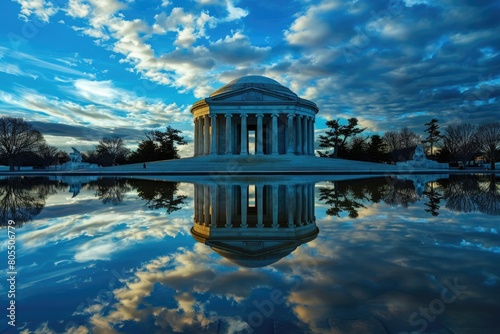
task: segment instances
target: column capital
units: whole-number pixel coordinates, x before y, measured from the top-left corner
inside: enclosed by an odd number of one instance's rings
[[[230,114],[225,114],[225,115],[226,118],[230,118],[234,115]]]
[[[287,114],[287,118],[293,118],[297,115],[292,114]]]
[[[263,117],[264,115],[260,113],[255,115],[257,116],[255,117]]]
[[[280,116],[276,113],[272,113],[271,115],[273,118],[276,117]]]
[[[241,113],[243,114],[240,114],[240,118],[247,118],[248,116],[249,115],[245,113]]]

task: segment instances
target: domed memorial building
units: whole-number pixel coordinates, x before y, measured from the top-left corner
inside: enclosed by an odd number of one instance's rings
[[[261,155],[314,155],[314,128],[315,116],[318,111],[316,104],[308,100],[300,98],[288,88],[274,80],[263,76],[245,76],[230,82],[214,92],[207,98],[197,101],[190,110],[194,117],[195,131],[194,135],[195,141],[194,156],[212,155],[246,155],[250,154]]]

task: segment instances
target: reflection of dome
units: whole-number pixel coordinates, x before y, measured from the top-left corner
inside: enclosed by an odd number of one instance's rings
[[[282,85],[276,81],[267,77],[262,76],[250,75],[252,76],[247,76],[236,79],[230,82],[217,90],[209,96],[212,97],[225,93],[239,90],[247,88],[257,88],[264,89],[267,91],[272,91],[291,96],[296,97],[298,96],[288,88]]]
[[[271,230],[263,229],[257,231],[253,236],[250,232],[245,238],[237,235],[243,231],[236,228],[232,237],[228,234],[223,237],[219,237],[205,236],[200,234],[196,226],[191,229],[191,233],[196,240],[210,246],[217,253],[228,260],[241,266],[252,268],[263,267],[276,262],[290,254],[300,245],[312,241],[318,236],[319,229],[314,225],[297,228]]]
[[[254,268],[263,267],[275,263],[295,250],[297,245],[293,244],[288,246],[286,246],[282,249],[272,250],[268,250],[263,252],[253,253],[244,253],[234,249],[228,249],[223,245],[219,245],[225,248],[219,248],[215,245],[211,245],[211,248],[217,253],[223,257],[226,258],[232,262],[244,267]]]

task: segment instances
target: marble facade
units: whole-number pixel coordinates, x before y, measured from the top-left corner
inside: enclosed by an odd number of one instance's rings
[[[282,155],[286,154],[301,155],[314,155],[314,128],[315,116],[319,108],[312,102],[299,97],[289,89],[269,78],[261,76],[247,76],[232,81],[214,92],[209,97],[196,102],[190,110],[194,117],[194,156],[213,155]],[[249,145],[252,138],[254,145]]]

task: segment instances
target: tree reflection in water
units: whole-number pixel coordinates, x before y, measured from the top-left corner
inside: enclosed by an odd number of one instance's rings
[[[382,198],[386,192],[388,186],[385,178],[374,178],[368,180],[364,179],[352,180],[328,181],[328,186],[319,189],[319,200],[331,206],[326,210],[328,215],[340,217],[341,212],[348,212],[348,216],[351,218],[358,218],[358,210],[366,207],[362,202],[367,202],[378,203]]]
[[[126,193],[134,189],[139,197],[145,201],[148,208],[157,210],[158,209],[165,208],[168,214],[181,209],[187,197],[184,195],[176,195],[178,188],[178,183],[173,182],[135,179],[113,178],[103,178],[96,181],[89,182],[88,189],[95,190],[95,195],[105,204],[117,205],[123,201]]]
[[[428,185],[428,188],[422,193],[430,200],[424,204],[428,207],[424,210],[429,213],[433,216],[437,216],[439,215],[440,203],[441,199],[444,199],[442,195],[436,187],[436,183],[432,182]]]
[[[137,193],[140,198],[146,201],[147,208],[155,209],[165,208],[168,214],[181,209],[187,198],[185,195],[176,195],[178,188],[178,183],[174,182],[158,181],[151,180],[129,179],[128,184],[137,190]]]
[[[425,212],[438,217],[442,199],[446,202],[445,207],[450,210],[462,212],[473,212],[477,211],[491,215],[500,215],[500,185],[496,175],[452,175],[448,178],[439,178],[429,181],[427,177],[422,177],[414,175],[407,176],[354,180],[329,181],[327,187],[320,188],[319,192],[320,196],[319,200],[331,206],[325,211],[328,215],[340,217],[341,212],[347,212],[350,218],[358,218],[358,210],[365,208],[368,203],[376,203],[382,200],[387,204],[394,206],[401,206],[406,208],[410,205],[426,198]],[[419,187],[423,187],[424,191],[418,191]]]
[[[452,210],[462,212],[473,212],[478,211],[485,214],[492,215],[500,215],[500,185],[495,174],[490,175],[452,175],[448,180],[441,180],[444,184],[443,196],[447,202],[446,207]]]
[[[47,196],[56,193],[58,189],[67,187],[55,181],[49,181],[49,179],[41,177],[13,177],[11,178],[0,179],[0,221],[1,226],[6,226],[8,220],[14,220],[17,227],[31,220],[41,212],[44,207]]]
[[[103,178],[96,181],[89,182],[88,188],[95,191],[95,195],[101,200],[103,204],[111,204],[115,205],[122,202],[126,193],[132,189],[128,184],[128,180],[121,178]]]

